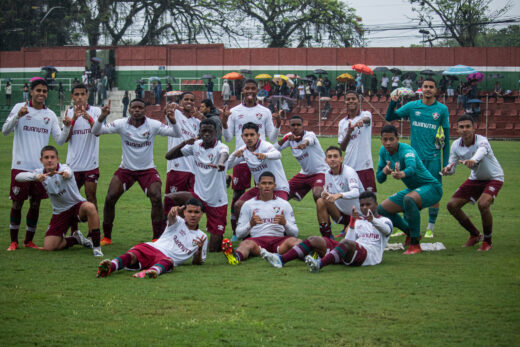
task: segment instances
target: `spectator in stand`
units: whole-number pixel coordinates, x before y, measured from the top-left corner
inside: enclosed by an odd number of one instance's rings
[[[503,90],[501,86],[499,81],[496,81],[494,89],[494,93],[493,96],[498,98],[503,96]]]
[[[150,87],[150,95],[152,99],[151,102],[152,106],[153,105],[157,102],[155,102],[156,91],[155,93],[156,89],[157,83],[154,81]]]
[[[23,101],[28,101],[29,99],[29,87],[27,83],[25,83],[23,89]]]
[[[444,74],[439,82],[439,85],[441,94],[446,94],[447,90],[447,87],[448,81],[445,75]]]
[[[109,84],[107,75],[102,72],[101,73],[101,78],[103,86],[103,99],[106,100],[107,98],[107,91],[109,87]]]
[[[162,93],[162,85],[160,79],[157,83],[155,90],[155,102],[158,107],[161,103]]]
[[[373,96],[377,94],[377,89],[378,81],[376,75],[374,74],[371,78],[371,84],[370,95]]]
[[[271,85],[269,81],[266,81],[264,85],[264,89],[267,91],[268,95],[271,93]]]
[[[64,98],[64,89],[62,83],[63,82],[59,82],[58,92],[59,100],[59,104],[61,108],[63,106]]]
[[[478,87],[478,81],[476,80],[471,80],[470,83],[470,89],[468,97],[470,99],[476,99],[480,96],[477,95],[479,94]]]
[[[130,99],[129,98],[128,90],[127,92],[126,90],[122,99],[123,109],[123,117],[126,118],[127,116],[127,111]]]
[[[214,84],[211,79],[208,79],[208,82],[205,84],[206,88],[206,92],[207,98],[211,100],[212,103],[214,103],[213,92],[214,88]]]
[[[454,95],[454,90],[453,81],[450,79],[447,83],[447,87],[446,92],[447,90],[447,96],[449,97],[453,97]]]
[[[231,94],[231,89],[227,80],[224,80],[224,82],[222,88],[222,96],[224,103],[224,105],[226,105],[230,102],[229,101]]]
[[[394,73],[392,79],[392,83],[391,85],[392,91],[399,87],[399,83],[400,79],[399,75],[396,73]]]
[[[355,85],[357,93],[363,95],[364,93],[364,87],[361,74],[358,73],[356,76],[355,83]]]
[[[327,76],[326,78],[325,76],[323,83],[324,91],[324,93],[326,97],[330,97],[331,83]]]
[[[422,84],[423,84],[423,80],[424,80],[422,76],[419,76],[418,80],[417,81],[417,88],[421,88]]]
[[[339,82],[336,84],[335,93],[338,99],[342,96],[343,93],[345,88],[345,84],[343,83],[339,83]]]
[[[72,83],[72,87],[74,87],[78,85],[79,83],[80,85],[80,81],[76,78],[75,77]]]
[[[102,105],[104,100],[103,97],[103,83],[101,78],[100,78],[96,80],[97,96],[97,104],[98,106]]]
[[[140,83],[138,83],[136,87],[135,92],[136,98],[142,98],[142,91],[143,91],[142,87]]]
[[[280,88],[280,94],[285,96],[289,95],[289,89],[287,83],[287,81],[283,80],[282,81]]]
[[[257,96],[257,97],[264,98],[264,99],[268,97],[268,92],[265,90],[264,85],[262,85],[259,90]]]
[[[82,83],[86,85],[88,84],[88,77],[86,69],[82,75]]]
[[[167,91],[165,92],[169,92],[173,90],[173,88],[170,82],[168,82],[165,90]]]
[[[202,100],[200,105],[199,110],[203,115],[206,119],[210,119],[214,123],[216,132],[216,139],[222,142],[222,123],[219,116],[220,112],[216,109],[213,103],[209,98]]]
[[[319,96],[323,96],[324,93],[323,80],[320,75],[316,84],[318,93]]]
[[[311,94],[312,96],[311,82],[308,82],[305,87],[305,94],[307,102],[307,107],[309,108],[311,105]]]
[[[406,76],[406,77],[402,82],[403,87],[409,88],[409,89],[413,90],[413,83],[412,79],[408,76]]]
[[[389,78],[385,75],[387,74],[383,74],[382,76],[381,83],[381,88],[384,95],[387,96],[388,94],[388,90]]]
[[[12,85],[10,81],[8,81],[6,85],[5,91],[6,99],[6,106],[10,106],[12,91]]]
[[[298,91],[298,106],[300,106],[300,100],[302,100],[303,101],[305,97],[305,87],[303,82],[300,82],[298,85],[297,89]]]

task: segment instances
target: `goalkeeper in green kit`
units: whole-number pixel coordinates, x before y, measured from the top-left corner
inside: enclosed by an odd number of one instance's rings
[[[431,78],[426,78],[421,87],[423,95],[422,99],[407,103],[400,108],[395,110],[399,96],[397,95],[392,96],[386,115],[386,120],[391,121],[406,118],[410,119],[411,127],[411,146],[414,148],[427,170],[442,184],[441,173],[442,168],[448,165],[450,148],[449,141],[449,112],[447,106],[436,100],[437,87],[435,81]],[[429,208],[429,221],[425,236],[427,238],[433,238],[433,232],[439,209],[439,202]],[[441,150],[442,152],[442,167],[441,164]]]

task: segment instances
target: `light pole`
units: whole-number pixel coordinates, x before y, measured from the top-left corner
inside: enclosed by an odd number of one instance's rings
[[[422,39],[423,47],[425,47],[426,38],[427,38],[430,33],[429,31],[424,29],[420,29],[419,32],[420,33],[423,35],[423,41]]]

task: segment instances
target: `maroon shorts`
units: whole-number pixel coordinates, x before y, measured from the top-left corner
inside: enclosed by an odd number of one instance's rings
[[[343,224],[344,226],[348,226],[350,222],[350,215],[348,215],[342,212],[338,209],[338,210],[340,213],[340,215],[339,220],[337,220],[333,221],[337,224]]]
[[[79,212],[81,205],[85,202],[79,202],[73,206],[69,209],[59,214],[53,214],[47,230],[45,236],[58,236],[62,237],[66,233],[68,229],[74,222],[81,221],[79,217]]]
[[[368,169],[364,170],[356,171],[361,182],[362,182],[363,186],[366,191],[377,192],[375,179],[374,170],[372,169]]]
[[[136,171],[120,168],[113,174],[122,182],[124,191],[128,191],[137,180],[142,190],[146,193],[151,184],[157,182],[161,183],[161,179],[156,169],[152,168],[144,170],[136,170]]]
[[[356,242],[356,249],[353,258],[349,263],[345,262],[344,261],[345,265],[352,266],[362,266],[367,256],[367,250],[361,245]]]
[[[135,255],[139,262],[139,269],[146,269],[156,264],[162,260],[168,261],[171,265],[164,271],[166,272],[171,270],[173,266],[173,260],[165,255],[160,251],[152,246],[142,243],[130,248],[129,252]]]
[[[329,250],[333,250],[339,243],[339,242],[332,239],[328,237],[321,237],[325,240],[327,249]]]
[[[75,179],[78,189],[79,189],[87,182],[97,183],[100,174],[99,172],[99,168],[95,168],[95,169],[87,171],[74,171],[74,175]]]
[[[42,184],[38,181],[28,182],[16,182],[15,178],[18,173],[28,172],[24,170],[11,169],[11,174],[10,199],[13,200],[26,200],[30,197],[36,199],[44,199],[48,198],[46,191]]]
[[[232,190],[243,190],[247,189],[251,187],[251,173],[247,164],[246,163],[242,163],[237,165],[233,168],[232,179]]]
[[[246,201],[251,199],[259,195],[259,188],[257,187],[253,187],[246,192],[240,196],[239,200]],[[274,195],[283,199],[287,201],[288,201],[289,197],[289,195],[286,191],[278,190],[274,190]]]
[[[209,206],[209,205],[194,193],[192,195],[203,203],[204,209],[206,216],[207,221],[206,224],[206,229],[209,233],[217,235],[224,235],[225,229],[227,222],[227,208],[228,208],[227,204],[222,206],[216,207]]]
[[[278,249],[281,244],[290,237],[286,236],[279,237],[271,236],[265,236],[261,237],[254,237],[246,239],[254,242],[259,246],[265,249],[270,252],[274,253],[278,253]]]
[[[193,192],[194,183],[195,181],[195,177],[193,173],[189,172],[171,170],[167,173],[167,177],[165,190],[165,194],[168,194],[176,192],[186,191]]]
[[[456,191],[453,196],[455,198],[465,199],[475,201],[477,201],[483,193],[489,194],[495,199],[502,187],[503,183],[502,181],[494,180],[473,180],[467,179]]]
[[[313,188],[317,186],[319,187],[323,187],[325,182],[325,174],[321,173],[310,175],[305,175],[300,173],[292,177],[289,181],[290,191],[290,195],[291,195],[297,198],[297,200],[302,200],[307,193]]]

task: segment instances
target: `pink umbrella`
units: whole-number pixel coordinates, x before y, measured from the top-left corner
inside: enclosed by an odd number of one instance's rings
[[[469,74],[466,78],[467,81],[474,81],[481,82],[484,80],[485,76],[483,73],[479,72],[477,72]]]

